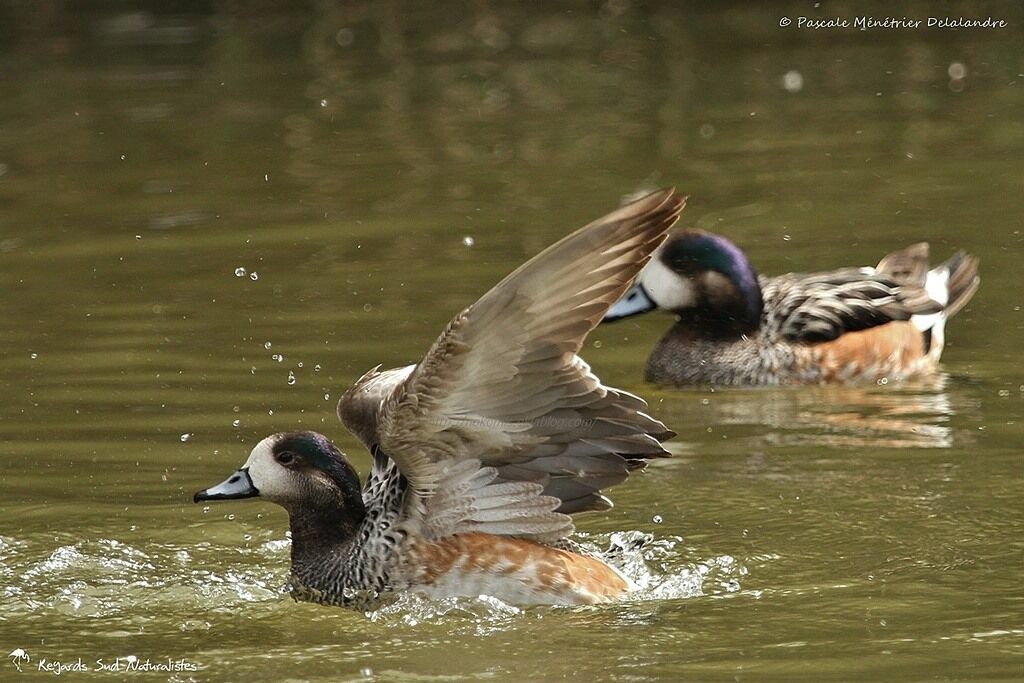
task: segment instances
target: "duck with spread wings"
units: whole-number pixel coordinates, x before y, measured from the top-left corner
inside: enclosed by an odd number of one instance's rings
[[[257,444],[244,465],[224,482],[194,494],[195,501],[259,497],[284,506],[290,517],[292,586],[297,596],[328,604],[363,605],[389,594],[415,590],[431,597],[490,595],[515,604],[579,604],[612,601],[630,590],[628,578],[600,560],[577,551],[567,537],[574,531],[572,513],[607,509],[612,503],[601,493],[653,458],[668,455],[660,443],[673,433],[649,414],[642,398],[603,385],[578,354],[584,339],[628,288],[678,218],[686,199],[670,189],[651,194],[576,231],[520,267],[451,321],[420,363],[400,369],[368,372],[345,393],[338,406],[339,418],[372,452],[373,465],[363,487],[349,460],[324,436],[313,432],[276,433]]]

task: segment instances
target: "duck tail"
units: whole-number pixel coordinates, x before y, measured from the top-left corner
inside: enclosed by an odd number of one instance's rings
[[[961,310],[971,299],[979,287],[980,279],[978,273],[979,259],[961,250],[948,260],[934,269],[936,271],[945,271],[948,275],[947,287],[948,297],[944,312],[947,318],[951,317]]]
[[[962,251],[958,251],[950,259],[927,272],[925,289],[929,297],[943,306],[942,310],[936,313],[912,316],[911,320],[924,335],[926,353],[937,361],[941,355],[944,344],[944,330],[946,321],[962,309],[969,301],[979,286],[978,259]]]

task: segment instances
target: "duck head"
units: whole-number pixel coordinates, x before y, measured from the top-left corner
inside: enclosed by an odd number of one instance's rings
[[[742,250],[725,237],[697,230],[688,230],[673,234],[655,254],[639,275],[633,287],[606,314],[604,321],[609,322],[657,309],[675,312],[681,319],[701,327],[709,334],[739,335],[755,331],[759,325],[763,302],[757,274]]]
[[[194,494],[193,502],[259,497],[281,505],[289,512],[294,533],[297,522],[316,520],[319,526],[351,531],[365,514],[357,472],[338,449],[323,435],[313,432],[288,432],[271,435],[257,444],[242,467],[221,483]]]

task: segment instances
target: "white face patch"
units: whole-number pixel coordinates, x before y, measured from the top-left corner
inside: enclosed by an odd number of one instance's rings
[[[248,469],[249,476],[260,496],[272,501],[280,501],[295,497],[299,492],[295,476],[291,471],[277,463],[273,454],[273,449],[277,440],[276,436],[270,436],[259,442],[253,449],[243,467]]]
[[[649,262],[640,273],[639,279],[651,299],[663,310],[679,310],[694,306],[697,302],[697,295],[694,285],[688,278],[673,271],[657,257]]]

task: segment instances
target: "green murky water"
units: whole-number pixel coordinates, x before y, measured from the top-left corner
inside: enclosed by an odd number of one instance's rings
[[[432,10],[394,3],[159,3],[137,4],[3,3],[0,20],[0,469],[0,680],[16,680],[15,658],[37,677],[39,661],[89,667],[66,678],[120,679],[132,658],[191,670],[138,674],[156,680],[666,679],[815,680],[1021,679],[1024,675],[1024,461],[1021,278],[1024,196],[1024,14],[1016,3],[962,4],[952,14],[1006,18],[1010,28],[984,31],[813,31],[779,28],[779,17],[813,10],[610,2],[532,8],[461,2]],[[597,330],[584,354],[605,381],[647,395],[655,413],[679,432],[674,454],[612,492],[617,508],[579,523],[594,544],[654,536],[630,561],[647,588],[639,600],[597,609],[514,609],[482,601],[435,604],[408,601],[373,617],[293,602],[279,592],[288,572],[284,514],[264,503],[192,506],[190,494],[234,469],[261,435],[299,426],[328,432],[365,471],[369,459],[332,416],[339,392],[368,367],[416,361],[451,315],[544,245],[613,207],[628,191],[669,183],[692,194],[683,223],[728,232],[766,273],[873,263],[886,251],[926,238],[939,258],[962,246],[981,257],[983,285],[973,304],[951,323],[942,381],[922,386],[772,391],[664,391],[639,381],[645,354],[669,322],[655,316]],[[815,11],[885,16],[888,5]],[[906,14],[929,15],[927,4],[912,3]]]

